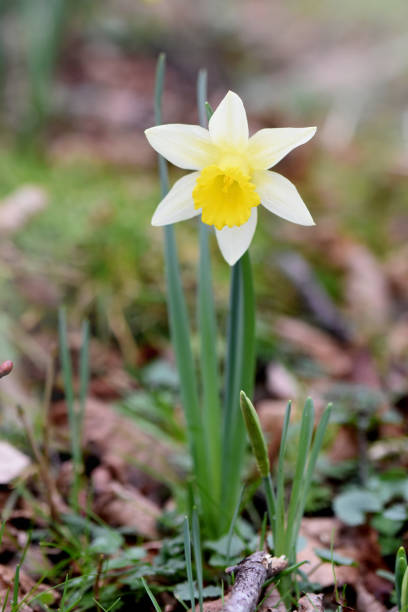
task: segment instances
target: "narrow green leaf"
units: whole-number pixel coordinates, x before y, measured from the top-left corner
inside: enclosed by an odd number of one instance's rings
[[[180,379],[181,393],[181,399],[187,423],[187,433],[190,451],[200,494],[205,497],[209,484],[207,473],[208,459],[204,440],[202,434],[202,421],[198,396],[195,366],[191,350],[187,308],[184,299],[173,227],[169,225],[164,227],[165,241],[165,261],[167,288],[167,299],[170,328]],[[165,69],[165,55],[161,54],[158,60],[156,75],[155,98],[155,116],[157,124],[161,124],[161,108]],[[169,189],[169,185],[166,161],[159,154],[159,171],[162,196],[166,195]],[[207,502],[203,499],[203,505]]]
[[[277,484],[276,519],[273,532],[274,538],[275,554],[279,556],[285,553],[285,502],[284,479],[285,470],[284,469],[284,460],[286,452],[287,438],[289,427],[291,411],[291,402],[288,402],[286,409],[280,444],[277,474]]]
[[[205,437],[208,456],[211,481],[211,493],[218,507],[220,503],[221,483],[221,406],[219,392],[220,387],[218,374],[216,321],[211,272],[209,244],[210,227],[200,221],[200,251],[198,281],[198,325],[200,336],[201,357],[200,361],[202,378],[203,408],[203,433]],[[206,89],[207,77],[206,71],[200,70],[197,83],[197,99],[200,122],[204,128],[207,124],[205,102],[207,93]]]
[[[290,561],[294,562],[296,558],[292,558],[295,554],[295,524],[297,512],[300,501],[300,496],[302,489],[302,484],[307,462],[313,430],[314,420],[314,408],[312,400],[309,397],[306,401],[303,412],[298,444],[298,450],[295,471],[287,517],[286,546],[286,553]]]
[[[294,543],[296,543],[298,536],[308,494],[313,478],[318,457],[322,448],[324,438],[330,417],[332,408],[332,404],[329,404],[323,413],[316,431],[308,461],[306,473],[302,483],[301,493],[300,491],[298,510],[294,530]]]

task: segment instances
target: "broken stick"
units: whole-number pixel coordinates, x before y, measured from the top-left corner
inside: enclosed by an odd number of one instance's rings
[[[277,574],[287,567],[288,563],[285,557],[273,557],[269,554],[263,551],[259,551],[245,558],[237,565],[226,569],[226,573],[235,573],[235,582],[233,586],[228,601],[224,604],[223,612],[253,612],[256,607],[262,587],[265,581]]]

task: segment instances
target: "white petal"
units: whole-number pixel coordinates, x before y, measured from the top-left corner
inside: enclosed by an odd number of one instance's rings
[[[248,124],[245,109],[241,98],[233,92],[229,91],[216,109],[209,121],[209,132],[212,140],[217,146],[230,145],[240,148],[246,148],[248,141]]]
[[[269,128],[263,129],[257,132],[250,138],[247,153],[251,164],[254,169],[266,170],[277,163],[293,149],[305,143],[313,137],[316,131],[316,127],[307,127],[305,128]]]
[[[249,247],[255,231],[257,222],[257,208],[254,207],[249,220],[244,224],[240,226],[231,228],[225,227],[220,230],[216,230],[216,235],[219,247],[224,258],[230,266],[234,265],[247,250]]]
[[[214,146],[211,142],[209,131],[202,127],[194,125],[174,124],[156,126],[145,130],[145,134],[150,144],[155,150],[172,163],[177,166],[184,169],[197,170],[213,163],[215,154],[215,150]]]
[[[195,210],[192,194],[199,172],[193,172],[183,177],[176,182],[169,192],[156,208],[151,223],[155,226],[161,226],[170,224],[191,218],[200,214],[201,210]]]
[[[265,170],[256,172],[253,177],[253,180],[261,200],[261,204],[271,212],[289,221],[302,225],[310,226],[315,224],[307,208],[294,185],[285,177],[275,172]]]

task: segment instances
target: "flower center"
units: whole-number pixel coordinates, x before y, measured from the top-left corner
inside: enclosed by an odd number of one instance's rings
[[[255,185],[250,181],[250,177],[236,167],[221,168],[215,165],[210,165],[202,170],[196,182],[193,192],[193,198],[196,209],[202,209],[202,221],[209,225],[213,225],[219,230],[226,226],[230,227],[243,225],[250,217],[252,207],[260,205],[260,198],[255,189]]]

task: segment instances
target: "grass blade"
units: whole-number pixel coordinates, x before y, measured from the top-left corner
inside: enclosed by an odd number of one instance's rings
[[[8,587],[6,591],[2,607],[1,612],[5,612],[8,601],[9,596],[10,592],[10,587]]]
[[[194,556],[196,571],[197,582],[199,601],[200,612],[203,612],[203,578],[202,555],[201,542],[199,520],[197,510],[193,508],[192,519],[192,535]]]
[[[238,501],[237,502],[231,522],[227,538],[226,556],[227,560],[227,565],[229,565],[230,559],[230,552],[233,534],[235,529],[235,527],[242,501],[244,492],[244,485],[241,489]]]
[[[151,601],[156,612],[161,612],[161,609],[156,599],[148,585],[144,578],[145,577],[141,577],[141,581]]]
[[[80,475],[82,471],[80,439],[78,427],[78,420],[75,408],[75,399],[74,395],[72,367],[67,335],[67,326],[65,309],[59,309],[59,331],[60,355],[66,402],[67,406],[70,435],[71,447],[74,469],[74,475],[71,495],[73,508],[77,513],[79,510]]]
[[[12,603],[11,612],[16,612],[18,609],[18,601],[19,583],[20,565],[19,563],[16,567],[14,580],[13,591],[13,599]]]
[[[184,551],[186,563],[187,575],[188,582],[189,586],[191,608],[193,609],[195,605],[194,586],[192,569],[191,556],[191,545],[189,525],[189,521],[186,515],[183,522],[183,531]]]

